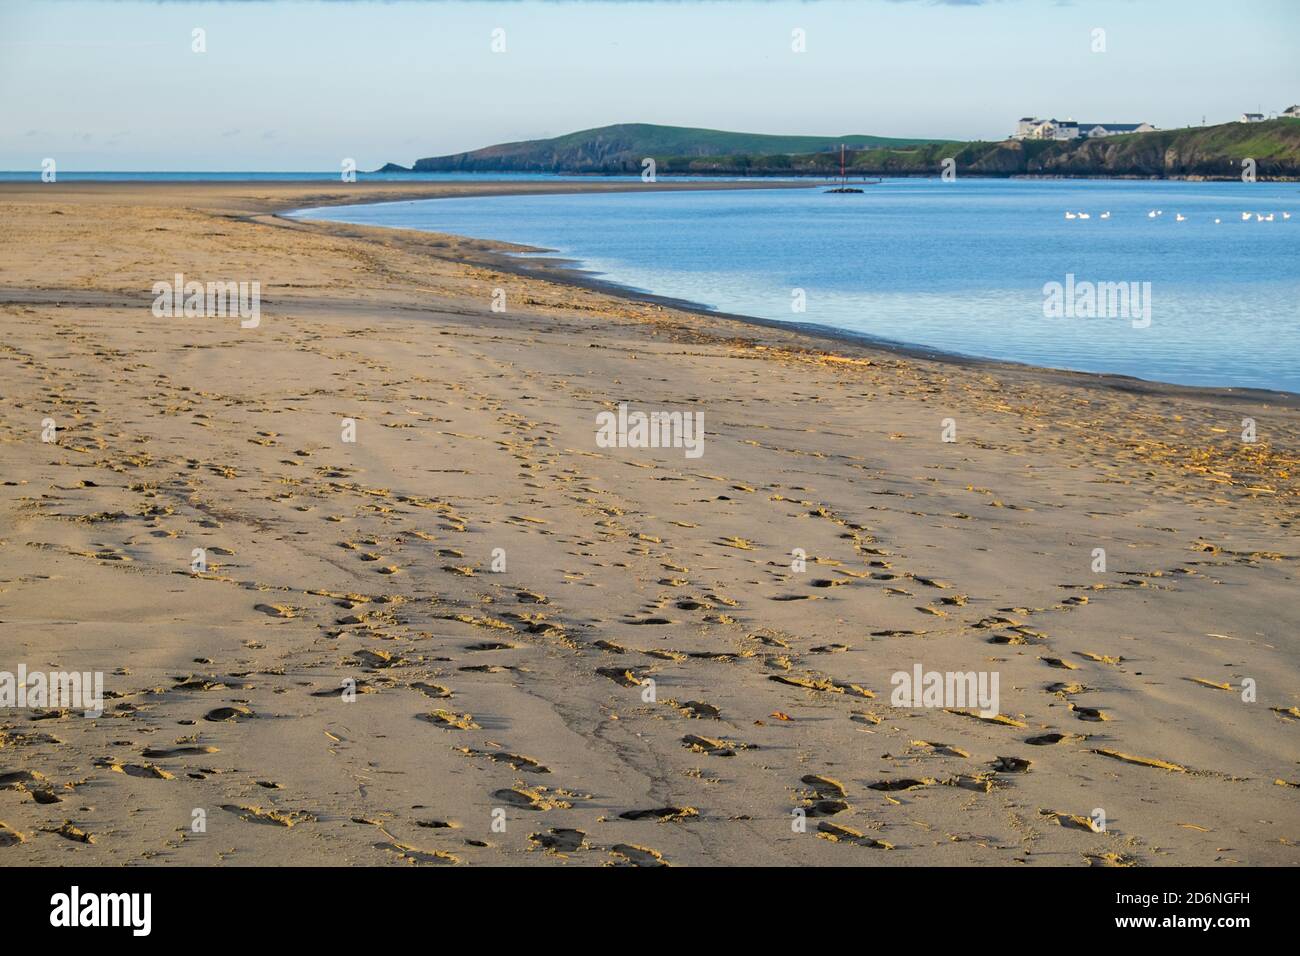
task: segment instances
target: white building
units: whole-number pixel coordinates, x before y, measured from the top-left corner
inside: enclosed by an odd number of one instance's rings
[[[1013,135],[1013,139],[1020,139],[1033,138],[1032,135],[1033,130],[1046,121],[1035,117],[1022,117],[1018,122],[1016,131]]]
[[[1157,128],[1146,122],[1136,123],[1110,123],[1078,122],[1071,120],[1060,121],[1054,118],[1045,120],[1034,117],[1023,117],[1018,122],[1014,139],[1047,139],[1061,141],[1083,138],[1094,138],[1138,132],[1150,132]]]
[[[1045,120],[1032,117],[1020,119],[1014,139],[1041,139],[1064,140],[1078,138],[1078,124],[1071,120],[1062,121],[1054,119]]]
[[[1292,105],[1282,112],[1282,117],[1296,118],[1300,118],[1300,105]]]
[[[1089,138],[1095,138],[1133,133],[1153,132],[1156,128],[1147,122],[1135,123],[1079,123],[1080,135]]]
[[[1263,122],[1265,118],[1263,114],[1257,113],[1243,113],[1238,122],[1245,123]]]

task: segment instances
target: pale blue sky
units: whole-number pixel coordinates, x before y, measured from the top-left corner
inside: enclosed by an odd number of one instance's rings
[[[982,4],[900,0],[584,2],[414,0],[346,2],[0,0],[0,169],[38,169],[43,157],[56,157],[60,170],[329,170],[353,156],[361,168],[617,122],[651,122],[760,132],[999,138],[1027,113],[1099,121],[1150,121],[1161,127],[1228,121],[1244,111],[1276,112],[1300,100],[1300,1],[1264,0],[1238,5],[1203,0],[991,0]],[[191,53],[191,30],[206,29],[207,53]],[[507,52],[494,55],[490,47],[493,29],[505,29]],[[791,30],[806,30],[807,53],[791,52]],[[1091,52],[1093,28],[1106,30],[1106,53]]]

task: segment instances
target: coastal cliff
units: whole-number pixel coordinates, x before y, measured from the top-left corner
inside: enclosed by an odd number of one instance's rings
[[[937,175],[947,157],[954,160],[959,174],[986,176],[1051,176],[1074,177],[1240,179],[1244,160],[1254,160],[1255,174],[1260,179],[1300,179],[1300,119],[1279,119],[1253,124],[1233,123],[1216,126],[1138,133],[1078,141],[1015,140],[859,150],[850,153],[846,171],[852,176]],[[704,158],[670,157],[658,160],[659,172],[698,175],[796,175],[831,176],[839,174],[838,156],[814,155],[708,157]]]
[[[417,160],[410,169],[390,163],[380,171],[449,172],[640,173],[645,157],[674,157],[678,161],[696,158],[832,153],[838,158],[841,143],[851,150],[892,147],[901,148],[945,142],[937,139],[895,138],[856,134],[826,137],[755,134],[649,124],[618,124],[567,134],[559,137],[495,145],[468,152]]]
[[[1237,123],[1121,135],[1077,141],[1020,140],[959,142],[947,140],[903,140],[869,136],[821,137],[787,137],[632,124],[589,130],[553,139],[503,144],[465,153],[419,160],[410,169],[389,163],[380,172],[514,172],[624,175],[641,173],[644,158],[653,158],[660,175],[779,176],[831,177],[840,174],[840,143],[847,145],[847,173],[851,176],[934,176],[942,170],[944,159],[954,159],[959,174],[996,177],[1028,176],[1229,179],[1241,178],[1244,160],[1253,160],[1258,179],[1300,179],[1300,119],[1283,118],[1257,123]]]

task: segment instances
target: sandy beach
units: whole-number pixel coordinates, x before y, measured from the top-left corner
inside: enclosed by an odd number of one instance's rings
[[[722,864],[1050,866],[1293,865],[1300,863],[1300,659],[1296,602],[1300,398],[1193,388],[891,351],[623,296],[545,262],[526,267],[492,241],[286,219],[289,209],[447,195],[629,188],[612,183],[344,184],[340,183],[0,183],[0,670],[103,672],[104,716],[62,708],[0,709],[0,865],[663,865]],[[237,317],[155,317],[152,286],[179,273],[196,280],[260,282],[260,322],[245,329]],[[619,407],[703,413],[703,451],[599,446],[597,416]],[[894,705],[892,676],[921,671],[997,673],[999,708]]]

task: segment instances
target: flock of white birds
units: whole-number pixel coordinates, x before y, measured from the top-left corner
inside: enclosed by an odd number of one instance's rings
[[[1274,222],[1276,213],[1270,212],[1266,214],[1255,212],[1241,212],[1241,221],[1249,221],[1253,218],[1257,222]],[[1064,214],[1066,220],[1086,220],[1092,218],[1091,214],[1086,212],[1074,212],[1066,210]],[[1154,220],[1164,215],[1163,210],[1154,209],[1147,212],[1147,218]],[[1181,222],[1189,221],[1187,217],[1180,213],[1176,213],[1174,221]],[[1110,210],[1099,214],[1098,218],[1103,220],[1111,218]],[[1285,211],[1280,214],[1283,221],[1291,219],[1291,213]],[[1215,224],[1220,224],[1222,220],[1217,217],[1213,220]]]

